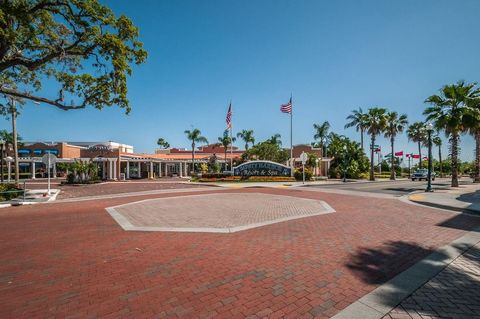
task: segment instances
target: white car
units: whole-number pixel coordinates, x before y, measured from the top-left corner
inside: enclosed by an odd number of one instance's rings
[[[428,178],[428,169],[417,169],[411,176],[411,180],[413,181],[417,180],[421,181],[422,179],[426,181]],[[434,181],[436,176],[436,173],[432,171],[431,174],[432,181]]]

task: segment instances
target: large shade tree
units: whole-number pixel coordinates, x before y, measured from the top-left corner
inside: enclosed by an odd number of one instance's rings
[[[425,125],[425,123],[421,122],[414,122],[408,127],[407,132],[407,138],[413,142],[417,143],[418,147],[419,161],[419,168],[422,168],[422,160],[421,145],[426,143],[427,137],[427,133]]]
[[[237,138],[239,138],[243,140],[245,144],[245,150],[248,150],[249,148],[249,144],[255,145],[254,131],[253,130],[249,130],[243,129],[243,130],[237,133]]]
[[[116,17],[110,9],[96,0],[65,0],[61,1],[43,0],[0,0],[0,93],[53,106],[63,110],[81,109],[90,106],[100,109],[106,106],[118,106],[129,112],[130,106],[127,96],[127,78],[132,72],[132,65],[144,63],[147,54],[138,38],[139,31],[127,17],[123,15]],[[50,86],[49,90],[43,90],[42,86],[47,80]],[[53,97],[51,88],[56,86],[56,93]]]
[[[368,118],[367,123],[367,133],[371,136],[370,155],[370,173],[369,180],[375,180],[374,171],[374,154],[375,150],[374,145],[375,145],[376,137],[380,134],[385,131],[387,123],[386,116],[386,108],[375,107],[368,110],[367,114]]]
[[[451,172],[452,177],[451,182],[451,187],[459,187],[458,179],[459,165],[458,159],[459,151],[460,136],[468,127],[467,123],[468,115],[471,109],[469,106],[471,101],[478,99],[480,95],[480,91],[474,83],[467,83],[460,81],[455,84],[446,85],[442,87],[439,94],[428,97],[425,102],[431,105],[425,109],[424,114],[427,118],[427,121],[432,121],[437,129],[442,129],[449,139],[450,146]]]
[[[386,114],[386,120],[385,137],[390,139],[391,153],[391,160],[390,158],[391,166],[391,170],[390,179],[395,181],[395,162],[394,145],[395,139],[398,134],[403,132],[407,124],[408,124],[407,115],[404,114],[400,115],[396,112],[393,111]]]
[[[368,116],[367,114],[363,112],[362,108],[358,107],[360,108],[357,110],[353,110],[350,115],[348,115],[346,119],[350,121],[345,125],[345,128],[355,127],[356,131],[360,132],[361,142],[361,149],[364,150],[364,133],[368,127]]]
[[[192,171],[194,174],[195,170],[195,148],[198,143],[208,143],[208,141],[205,137],[201,135],[201,131],[199,129],[195,128],[191,130],[185,130],[184,132],[187,136],[188,140],[192,141],[191,142],[192,152]]]

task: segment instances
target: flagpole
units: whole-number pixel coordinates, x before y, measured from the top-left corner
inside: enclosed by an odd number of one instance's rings
[[[232,111],[232,119],[230,127],[230,141],[231,147],[230,151],[231,155],[230,161],[231,175],[234,176],[233,163],[233,109]],[[232,102],[230,100],[230,108]]]
[[[291,114],[290,125],[290,147],[290,156],[292,163],[292,175],[293,173],[294,162],[293,157],[293,104],[292,93],[291,96],[291,100],[290,98],[291,105],[291,109],[290,116]]]

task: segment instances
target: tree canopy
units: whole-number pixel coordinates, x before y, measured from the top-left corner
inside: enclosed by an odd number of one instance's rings
[[[0,93],[19,98],[48,104],[63,110],[80,109],[90,106],[100,109],[106,106],[116,105],[124,109],[127,114],[131,109],[127,95],[127,77],[132,74],[132,65],[145,62],[147,54],[138,38],[139,32],[130,19],[123,15],[118,17],[107,7],[94,0],[0,0]],[[42,91],[42,85],[47,82],[57,84],[57,97]]]

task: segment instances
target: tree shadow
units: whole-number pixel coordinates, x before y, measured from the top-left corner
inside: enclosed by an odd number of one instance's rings
[[[391,317],[414,318],[422,316],[457,318],[480,318],[480,250],[476,247],[469,248],[463,245],[457,245],[453,247],[459,252],[467,251],[453,263],[446,267],[448,261],[448,256],[440,251],[434,252],[430,249],[419,246],[415,243],[402,241],[390,241],[379,247],[362,249],[350,257],[346,266],[365,283],[379,285],[387,283],[388,288],[377,292],[375,300],[388,309],[394,309]],[[431,260],[427,262],[421,259],[429,255]],[[418,276],[419,273],[428,275]]]

